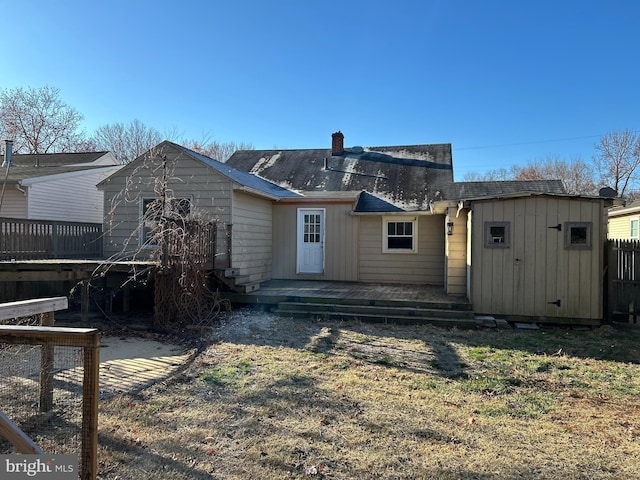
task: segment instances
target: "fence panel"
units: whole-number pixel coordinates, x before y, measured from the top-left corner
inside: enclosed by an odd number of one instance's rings
[[[0,218],[0,260],[30,260],[63,258],[68,259],[78,258],[85,259],[102,257],[102,224],[88,223],[4,218]]]
[[[97,432],[99,361],[100,338],[97,329],[65,328],[37,325],[53,323],[53,310],[66,308],[66,297],[0,304],[0,322],[5,323],[12,321],[24,322],[23,317],[37,317],[26,320],[29,325],[0,325],[0,414],[0,433],[11,441],[13,447],[23,454],[26,449],[40,449],[49,454],[79,454],[81,479],[95,479],[97,475]],[[11,446],[0,441],[0,453],[13,453]]]
[[[608,317],[610,321],[619,320],[637,323],[640,315],[640,240],[610,240],[607,247],[608,283],[607,293]]]

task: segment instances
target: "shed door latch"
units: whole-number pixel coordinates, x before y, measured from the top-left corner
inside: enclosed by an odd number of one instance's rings
[[[561,301],[559,298],[558,300],[550,302],[547,303],[549,304],[556,305],[558,307],[562,306],[561,305]]]

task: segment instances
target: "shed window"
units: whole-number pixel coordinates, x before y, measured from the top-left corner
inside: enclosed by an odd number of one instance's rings
[[[639,220],[640,219],[636,218],[630,220],[630,238],[633,239],[637,239],[640,237],[639,234]]]
[[[485,241],[484,244],[486,248],[510,248],[510,222],[484,222],[484,237]]]
[[[591,249],[591,238],[592,222],[567,222],[565,225],[566,236],[565,237],[565,248],[570,249]]]
[[[383,218],[383,252],[388,253],[417,253],[417,232],[416,217],[410,219],[393,217],[394,218]]]
[[[142,199],[141,212],[140,245],[148,247],[156,246],[157,242],[154,236],[158,227],[159,222],[163,215],[161,199],[157,198]],[[167,201],[164,214],[165,218],[176,220],[187,218],[191,213],[191,200],[187,198],[172,198]]]

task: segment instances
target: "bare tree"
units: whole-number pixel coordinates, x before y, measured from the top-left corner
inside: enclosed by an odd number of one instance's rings
[[[512,166],[513,180],[561,180],[567,192],[567,193],[581,195],[595,195],[597,190],[592,167],[579,158],[573,158],[567,161],[555,156],[548,156],[544,159],[531,162],[524,166]]]
[[[187,144],[188,148],[221,162],[226,162],[233,153],[238,150],[253,150],[255,147],[251,144],[242,142],[238,143],[231,141],[226,142],[208,141],[202,142],[192,141]]]
[[[0,92],[0,133],[5,138],[14,140],[14,152],[19,153],[30,153],[74,152],[86,147],[84,134],[79,128],[83,116],[59,98],[59,89],[46,86],[39,88],[25,88],[5,89]]]
[[[638,168],[640,164],[640,140],[635,132],[628,130],[610,132],[603,136],[595,147],[597,152],[593,160],[600,178],[600,184],[608,186],[616,190],[619,196],[624,196],[630,189],[638,187],[636,183],[638,179]]]
[[[107,150],[111,152],[122,165],[130,162],[150,149],[162,141],[162,136],[156,129],[146,126],[141,120],[136,119],[127,124],[117,123],[105,125],[98,128],[94,135],[95,142],[100,149]]]
[[[463,181],[472,182],[486,181],[489,182],[494,181],[513,180],[513,173],[512,169],[501,168],[498,169],[487,171],[481,174],[476,172],[469,172],[463,177]]]

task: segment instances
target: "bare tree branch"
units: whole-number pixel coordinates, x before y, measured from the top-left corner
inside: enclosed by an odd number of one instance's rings
[[[46,86],[39,88],[25,88],[6,89],[0,92],[0,133],[5,138],[14,140],[14,152],[28,154],[78,151],[78,146],[87,147],[84,133],[79,129],[83,116],[59,98],[59,89]]]

